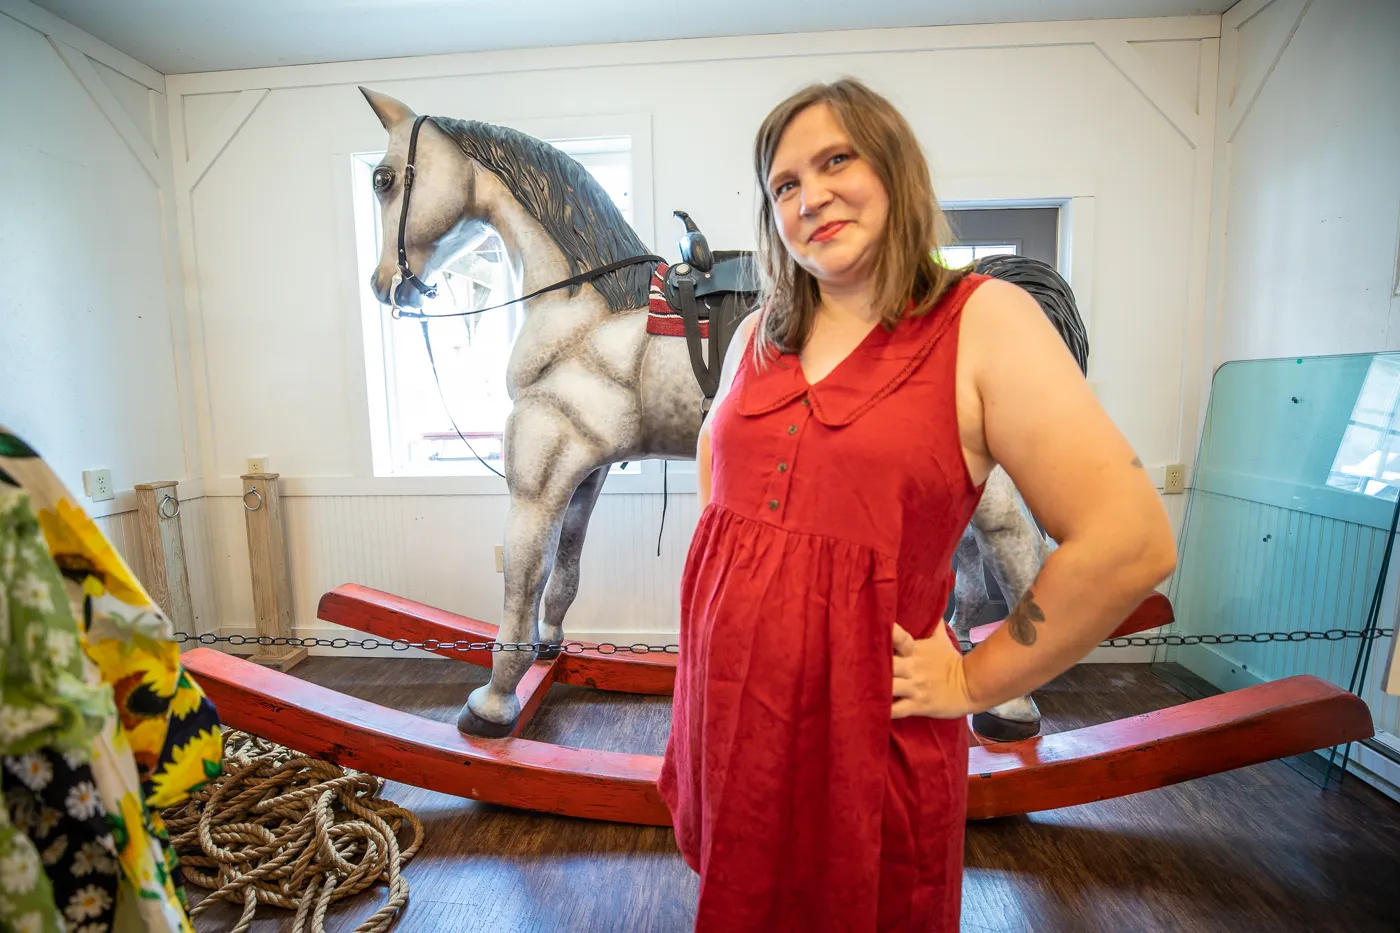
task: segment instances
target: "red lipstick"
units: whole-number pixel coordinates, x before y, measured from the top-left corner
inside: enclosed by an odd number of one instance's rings
[[[838,232],[846,226],[850,221],[842,221],[830,222],[819,227],[812,235],[810,239],[816,242],[826,242],[833,238]]]

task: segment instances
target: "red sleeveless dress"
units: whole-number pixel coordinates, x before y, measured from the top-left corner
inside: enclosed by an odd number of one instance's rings
[[[671,732],[659,782],[683,857],[701,876],[696,931],[818,931],[954,933],[959,925],[969,735],[965,720],[892,719],[892,622],[922,639],[939,625],[951,591],[953,551],[981,496],[965,468],[955,409],[955,366],[961,309],[984,276],[968,275],[926,316],[905,318],[892,332],[878,326],[828,377],[808,385],[794,354],[755,368],[748,353],[711,427],[713,497],[697,524],[682,581],[681,643]]]

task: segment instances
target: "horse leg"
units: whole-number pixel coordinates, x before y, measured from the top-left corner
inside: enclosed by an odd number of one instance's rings
[[[950,625],[961,642],[969,639],[971,629],[976,625],[989,601],[978,540],[973,528],[969,526],[964,532],[955,553],[954,613]]]
[[[1021,505],[1020,497],[1010,477],[998,466],[992,471],[971,525],[981,558],[987,562],[1010,607],[1014,607],[1031,587],[1049,552],[1048,545]],[[1012,741],[1032,737],[1040,732],[1041,715],[1031,696],[1022,696],[973,716],[973,729],[977,734],[996,741]]]
[[[540,653],[540,657],[545,660],[557,656],[563,637],[563,620],[577,594],[580,577],[580,561],[589,520],[611,465],[604,465],[589,474],[573,493],[563,519],[554,567],[545,590],[543,620],[540,626],[540,641],[554,647]]]
[[[553,566],[562,523],[574,490],[597,466],[585,462],[590,455],[549,407],[517,405],[507,424],[507,476],[511,497],[504,541],[505,600],[498,641],[502,643],[536,643],[540,600]],[[471,692],[457,719],[459,731],[473,736],[502,737],[512,733],[522,706],[515,690],[536,657],[534,652],[513,650],[494,653],[490,681]],[[516,449],[518,438],[528,438],[529,446]]]

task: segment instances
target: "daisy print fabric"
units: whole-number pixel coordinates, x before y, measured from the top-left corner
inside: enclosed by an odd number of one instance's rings
[[[72,874],[74,885],[53,894],[70,930],[99,933],[115,930],[190,931],[176,860],[158,810],[178,804],[221,771],[222,736],[215,709],[181,665],[171,623],[145,591],[115,549],[34,451],[14,434],[0,426],[0,489],[20,488],[31,500],[46,557],[60,576],[60,591],[51,595],[78,621],[79,639],[70,647],[88,689],[103,691],[107,714],[89,744],[92,794],[82,793],[72,801],[80,809],[100,806],[107,833],[99,848],[69,846],[66,853],[88,874]],[[118,877],[114,918],[97,875],[104,852],[115,859]],[[66,647],[54,644],[49,656],[61,657]]]
[[[108,933],[112,929],[119,880],[116,850],[90,764],[83,755],[45,749],[20,756],[8,756],[2,759],[4,794],[12,824],[35,845],[51,890],[52,902],[70,930],[87,929],[94,933]]]
[[[73,891],[66,883],[71,847],[111,838],[85,755],[112,710],[110,689],[85,679],[78,631],[58,572],[43,543],[27,492],[0,482],[0,644],[3,648],[3,666],[0,670],[0,928],[48,933],[70,929],[63,912]],[[105,898],[107,923],[117,886],[116,865],[109,851],[105,874],[92,873],[87,883],[95,889],[94,898]]]

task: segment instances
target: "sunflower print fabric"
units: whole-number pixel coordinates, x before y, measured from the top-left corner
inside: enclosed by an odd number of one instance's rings
[[[111,701],[106,720],[90,744],[91,766],[121,873],[114,930],[190,931],[177,864],[158,810],[180,802],[221,771],[222,737],[215,709],[180,664],[171,623],[150,598],[115,549],[38,456],[21,440],[0,426],[0,490],[20,486],[28,494],[46,549],[62,578],[62,589],[79,626],[84,683],[92,689],[105,689]],[[83,933],[106,933],[90,922]]]

